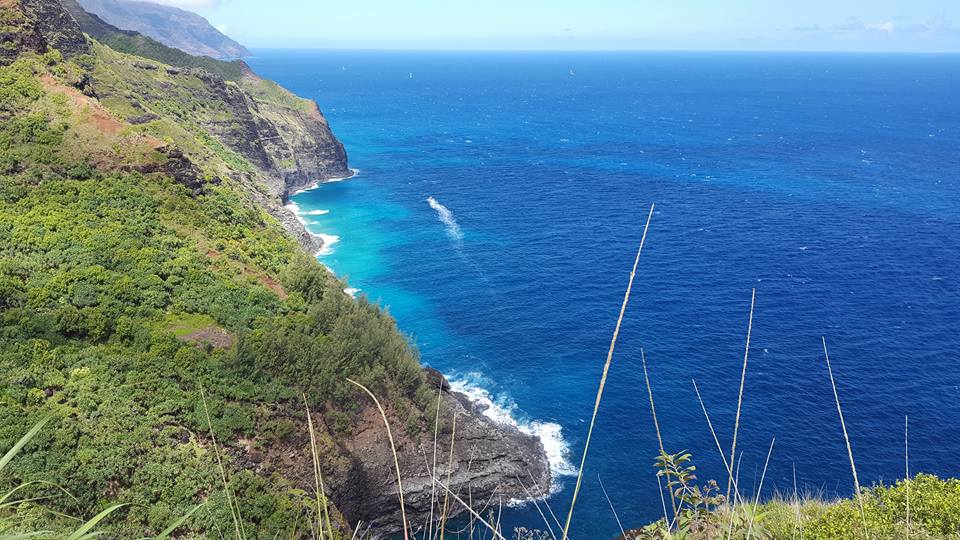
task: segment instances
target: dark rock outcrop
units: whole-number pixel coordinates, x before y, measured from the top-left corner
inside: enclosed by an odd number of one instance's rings
[[[89,52],[89,45],[75,20],[57,1],[47,0],[0,0],[0,4],[5,16],[0,34],[0,39],[4,46],[0,48],[0,64],[9,64],[20,54],[26,52],[44,53],[52,49],[58,49],[66,58]]]
[[[437,442],[436,477],[466,502],[470,498],[478,509],[490,501],[493,505],[548,495],[552,474],[540,439],[520,432],[513,426],[499,424],[481,414],[466,396],[449,390],[449,386],[437,371],[426,375],[443,386],[441,412],[442,423]],[[352,524],[360,521],[371,526],[371,532],[382,537],[402,531],[395,466],[380,414],[372,407],[367,410],[354,434],[343,445],[343,449],[350,458],[350,466],[339,472],[332,494],[333,501]],[[432,495],[436,494],[442,501],[443,487],[434,487],[429,469],[433,467],[433,431],[414,438],[401,430],[394,429],[398,451],[407,517],[412,527],[421,528],[429,517]],[[449,501],[450,515],[458,515],[466,511],[452,496]],[[453,457],[450,462],[450,443],[454,414],[457,418]]]
[[[34,28],[43,38],[48,49],[57,49],[67,58],[90,52],[89,45],[79,26],[73,18],[58,2],[50,0],[21,0],[21,4],[25,13],[35,21]]]

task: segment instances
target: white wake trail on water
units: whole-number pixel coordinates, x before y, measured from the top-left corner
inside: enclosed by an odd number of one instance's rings
[[[431,196],[427,198],[428,204],[435,210],[439,219],[445,226],[449,236],[460,244],[463,239],[463,234],[461,229],[453,214],[450,210]]]
[[[462,261],[471,267],[485,284],[490,285],[490,281],[481,267],[466,254],[464,248],[464,234],[452,211],[442,204],[433,196],[429,196],[426,200],[430,207],[435,210],[438,218],[445,226],[447,234],[453,241],[456,252]]]

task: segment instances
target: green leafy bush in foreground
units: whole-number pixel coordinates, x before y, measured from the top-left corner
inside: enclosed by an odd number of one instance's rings
[[[680,453],[675,455],[665,454],[657,459],[658,475],[665,479],[676,501],[678,512],[669,525],[662,519],[641,529],[630,531],[624,536],[628,540],[702,540],[724,539],[790,540],[802,538],[808,540],[898,540],[907,538],[955,540],[960,538],[960,480],[920,474],[908,480],[901,480],[893,485],[880,485],[862,491],[863,516],[856,498],[827,501],[817,498],[776,499],[758,503],[748,494],[743,494],[743,502],[732,506],[725,503],[714,481],[699,486],[689,454]]]

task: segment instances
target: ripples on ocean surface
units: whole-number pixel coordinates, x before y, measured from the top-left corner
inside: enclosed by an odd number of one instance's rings
[[[956,441],[960,439],[960,296],[960,108],[960,56],[751,54],[523,54],[258,51],[254,69],[319,103],[362,174],[294,197],[313,231],[341,238],[321,260],[374,300],[380,298],[417,342],[426,361],[512,413],[523,426],[540,425],[557,451],[565,440],[577,462],[609,338],[649,203],[658,204],[599,419],[572,536],[579,539],[612,538],[617,529],[596,482],[600,475],[623,520],[632,527],[657,518],[660,506],[652,464],[657,449],[640,370],[640,348],[647,352],[666,443],[671,451],[692,450],[702,478],[723,478],[723,468],[691,387],[696,378],[724,442],[731,436],[751,288],[758,297],[739,448],[744,449],[740,481],[753,486],[772,436],[778,438],[766,486],[792,492],[794,464],[801,489],[849,494],[848,465],[819,341],[826,334],[863,483],[903,476],[903,416],[910,414],[912,469],[957,476]],[[534,508],[511,510],[508,524],[543,525]],[[572,480],[550,502],[559,514],[568,506]]]

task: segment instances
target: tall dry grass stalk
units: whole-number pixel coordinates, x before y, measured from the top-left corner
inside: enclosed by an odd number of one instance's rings
[[[397,477],[398,494],[401,510],[404,540],[409,540],[409,527],[405,509],[402,481],[402,477],[397,453],[395,443],[390,425],[383,408],[376,396],[365,386],[348,378],[346,380],[363,390],[374,402],[378,409],[387,431],[395,466]]]
[[[795,461],[792,465],[793,479],[793,503],[795,507],[796,521],[793,533],[795,537],[799,529],[800,540],[803,540],[803,528],[801,518],[801,514],[800,503],[798,494],[796,470]]]
[[[457,419],[457,414],[454,413],[452,424],[452,428],[448,461],[447,474],[447,484],[449,484],[452,476],[452,465],[454,453]],[[443,540],[445,532],[445,527],[448,510],[448,494],[445,493],[440,522],[439,532],[440,536],[440,540]]]
[[[623,318],[628,304],[637,269],[651,220],[656,206],[652,204],[648,216],[640,244],[632,269],[613,335],[604,366],[599,387],[597,393],[591,421],[585,443],[577,479],[565,525],[562,534],[562,540],[567,540],[570,526],[578,495],[582,484],[582,480],[590,443],[608,374]]]
[[[822,335],[822,343],[832,389],[836,404],[851,467],[858,504],[863,526],[864,538],[870,538],[866,521],[860,484],[858,478],[852,448],[846,427],[832,369],[825,339]]]
[[[749,522],[746,539],[748,540],[752,537],[754,522],[755,524],[756,517],[762,490],[775,442],[775,438],[773,438],[771,442],[765,462],[759,485],[755,496]]]
[[[319,456],[316,438],[316,433],[306,395],[302,394],[307,417],[309,434],[311,447],[311,453],[314,472],[315,485],[317,504],[318,536],[320,540],[324,540],[324,524],[326,524],[327,530],[330,540],[334,540],[334,535],[330,518],[324,483],[320,466]]]
[[[704,414],[713,439],[728,475],[729,482],[733,483],[733,492],[735,497],[734,504],[730,505],[732,509],[736,504],[743,504],[743,500],[734,474],[732,465],[728,460],[723,450],[700,392],[696,382],[694,379],[693,384],[695,392]]]
[[[555,533],[549,521],[541,508],[537,498],[533,495],[520,478],[518,474],[516,478],[529,499],[534,505],[546,526],[551,538],[556,539]]]
[[[440,409],[443,385],[442,381],[438,386],[437,404],[435,414],[435,423],[433,437],[433,448],[432,467],[430,472],[432,478],[435,474],[437,463],[437,452],[438,436],[440,413]],[[431,492],[430,509],[427,536],[427,540],[432,540],[434,537],[434,512],[436,496],[436,484],[431,481]]]
[[[497,526],[484,519],[480,514],[473,509],[471,505],[466,502],[450,489],[447,485],[435,478],[434,480],[444,489],[446,493],[458,503],[471,515],[472,519],[477,521],[484,525],[491,533],[496,538],[500,540],[507,540],[498,530]],[[471,534],[470,538],[472,538],[472,529]]]
[[[666,454],[660,429],[654,400],[645,357],[645,351],[641,347],[641,354],[642,364],[649,403],[653,420],[661,456]],[[672,491],[669,492],[672,511],[676,519],[677,509],[674,495]],[[664,517],[665,521],[669,522],[666,511],[664,506]],[[668,486],[670,480],[668,475],[667,480]]]
[[[225,494],[231,514],[235,529],[235,533],[238,540],[243,540],[245,536],[239,507],[239,503],[236,503],[231,491],[226,470],[223,464],[221,454],[217,443],[210,416],[207,402],[202,384],[198,382],[198,386],[200,393],[204,410],[217,463],[222,482],[224,486]]]
[[[904,431],[905,453],[905,466],[906,513],[906,530],[907,540],[909,540],[911,531],[910,514],[910,484],[911,480],[909,462],[909,440],[908,433],[909,423],[908,416],[905,416]]]
[[[602,480],[598,474],[598,480],[603,494],[608,504],[615,519],[622,536],[626,539],[626,534],[615,508],[603,484]]]
[[[756,297],[756,289],[752,289],[752,295],[745,349],[740,382],[737,406],[730,458],[731,463],[735,462],[737,441],[742,407],[744,389],[748,363],[749,349],[752,331],[753,316],[754,312]],[[732,484],[732,477],[728,482],[726,497],[729,501]]]

